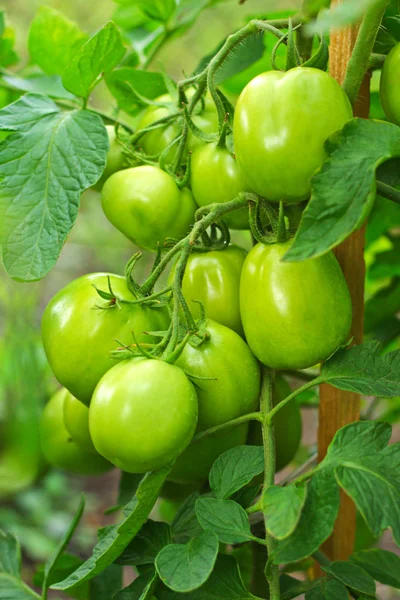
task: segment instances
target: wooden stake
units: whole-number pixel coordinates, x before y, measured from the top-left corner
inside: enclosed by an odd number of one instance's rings
[[[357,344],[362,343],[363,333],[364,299],[364,288],[365,272],[364,253],[365,227],[353,234],[334,251],[342,268],[350,290],[353,306],[353,316],[352,335]],[[346,424],[358,420],[360,415],[360,399],[357,394],[338,390],[324,383],[320,389],[320,407],[318,441],[319,460],[323,459],[335,432]],[[325,544],[323,550],[332,560],[346,560],[353,551],[355,537],[356,519],[355,506],[349,498],[342,492],[341,506],[333,534]],[[357,27],[349,28],[332,33],[330,48],[330,72],[333,77],[342,84],[344,79],[347,64],[357,37]],[[355,116],[368,118],[370,97],[369,91],[370,77],[366,76],[354,109]],[[331,6],[337,4],[342,0],[333,0]]]

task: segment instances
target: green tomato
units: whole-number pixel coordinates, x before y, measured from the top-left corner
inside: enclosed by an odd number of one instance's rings
[[[98,452],[124,471],[134,473],[143,473],[161,468],[174,461],[185,449],[191,441],[197,425],[198,403],[194,387],[181,369],[160,360],[136,359],[121,362],[108,371],[100,381],[93,395],[89,413],[89,424],[92,440]]]
[[[265,365],[274,369],[302,369],[310,367],[328,358],[338,346],[346,341],[349,334],[352,320],[352,307],[350,295],[343,273],[334,255],[330,252],[320,257],[298,262],[282,262],[282,258],[291,246],[291,241],[269,245],[258,244],[249,252],[243,267],[240,288],[240,304],[242,321],[247,341],[255,356]]]
[[[208,321],[207,326],[210,338],[197,347],[187,344],[176,364],[192,377],[196,385],[199,407],[199,414],[197,432],[202,431],[254,411],[258,405],[260,382],[260,373],[257,361],[242,338],[233,331],[213,321]],[[189,484],[202,482],[206,480],[211,467],[220,454],[233,447],[246,443],[249,424],[245,423],[238,427],[214,434],[190,446],[176,462],[169,477],[171,481]]]
[[[124,163],[124,157],[121,144],[117,140],[114,126],[107,125],[106,128],[110,145],[107,157],[105,169],[99,181],[95,184],[95,188],[100,192],[106,180],[114,173],[123,169]]]
[[[340,86],[329,74],[315,68],[299,67],[286,72],[270,71],[257,76],[242,91],[237,104],[234,121],[234,136],[237,161],[250,187],[257,193],[271,201],[277,202],[283,200],[288,203],[296,203],[307,198],[311,192],[310,181],[313,174],[321,167],[325,157],[324,142],[333,133],[341,129],[347,121],[352,118],[352,109],[346,94]]]
[[[100,298],[93,286],[108,291],[108,276],[113,291],[118,297],[126,301],[134,301],[135,297],[130,293],[124,277],[103,273],[94,273],[74,280],[56,294],[46,307],[42,321],[42,337],[46,354],[54,374],[60,383],[70,391],[73,396],[88,406],[94,390],[101,377],[115,364],[109,353],[117,348],[115,340],[128,346],[133,343],[132,330],[140,343],[155,341],[152,337],[141,332],[163,330],[168,328],[169,318],[166,310],[149,308],[121,303],[121,305],[107,308],[107,301]]]
[[[241,271],[247,252],[242,248],[235,245],[231,245],[223,250],[195,253],[191,254],[187,263],[182,286],[183,293],[195,318],[200,317],[200,307],[192,300],[201,301],[205,308],[208,317],[235,331],[240,335],[244,335],[240,316],[239,299],[239,291]],[[168,282],[172,283],[176,267],[172,267]]]
[[[294,399],[286,405],[275,415],[274,419],[276,454],[276,470],[277,472],[283,469],[292,462],[297,452],[300,445],[302,434],[302,422],[300,408]],[[287,382],[283,377],[278,375],[275,379],[273,389],[273,402],[274,406],[286,398],[291,393],[291,389]],[[263,445],[261,425],[254,421],[250,423],[249,444],[259,445]],[[260,483],[263,478],[259,478]]]
[[[111,176],[104,185],[102,193],[102,204],[105,214],[111,223],[130,240],[140,247],[150,251],[156,251],[158,244],[162,245],[168,237],[179,239],[185,236],[189,231],[194,219],[194,215],[197,207],[191,193],[187,188],[179,189],[172,177],[164,171],[154,166],[141,166],[120,171]]]
[[[400,106],[399,83],[400,61],[400,42],[392,49],[385,59],[380,82],[380,92],[381,102],[386,115],[390,121],[400,126]]]
[[[70,393],[66,389],[66,395],[64,401],[64,423],[67,430],[70,435],[71,439],[88,452],[96,452],[90,436],[89,427],[89,410],[87,406],[78,400]]]
[[[193,493],[199,490],[199,484],[186,485],[177,483],[170,481],[166,481],[164,484],[160,493],[160,497],[168,501],[175,502],[181,502],[187,498]]]
[[[235,199],[240,192],[251,191],[246,182],[235,159],[226,148],[221,148],[213,144],[203,144],[193,152],[191,167],[191,184],[194,197],[199,206],[205,206],[214,203],[225,203]],[[224,220],[231,229],[249,229],[248,209],[244,208],[224,216]]]
[[[79,474],[85,475],[102,473],[114,467],[100,455],[92,452],[88,452],[76,442],[72,440],[70,434],[65,425],[64,416],[64,403],[69,391],[62,388],[50,399],[43,412],[40,427],[41,443],[43,452],[46,458],[51,465],[57,468]]]

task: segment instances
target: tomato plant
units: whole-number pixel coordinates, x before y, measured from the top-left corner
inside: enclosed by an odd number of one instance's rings
[[[380,93],[382,105],[386,114],[390,121],[399,125],[400,123],[400,101],[398,91],[398,82],[397,75],[399,70],[400,60],[400,45],[398,44],[392,48],[385,61],[382,71],[380,86]]]

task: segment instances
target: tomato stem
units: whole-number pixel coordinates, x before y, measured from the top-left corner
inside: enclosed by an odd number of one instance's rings
[[[238,426],[249,421],[253,420],[261,422],[262,417],[260,412],[253,412],[239,417],[230,421],[225,422],[211,428],[198,433],[199,434],[195,435],[191,443],[192,444],[197,442],[207,437],[224,429],[230,429]]]
[[[400,204],[400,191],[395,188],[380,181],[376,181],[377,188],[377,192],[382,196],[398,204]]]
[[[311,381],[296,389],[288,396],[283,400],[277,404],[275,406],[268,414],[267,418],[270,422],[276,414],[280,410],[297,396],[301,393],[323,382],[324,380],[320,375]]]

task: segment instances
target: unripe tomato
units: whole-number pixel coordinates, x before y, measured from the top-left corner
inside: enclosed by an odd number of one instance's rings
[[[380,82],[380,95],[383,108],[388,119],[400,126],[400,107],[399,84],[400,62],[400,42],[392,49],[385,59]]]
[[[241,337],[231,330],[213,321],[208,321],[207,328],[211,338],[196,347],[187,344],[176,364],[194,378],[199,404],[199,414],[197,431],[205,430],[255,410],[259,400],[260,375],[258,363]],[[206,480],[211,466],[220,454],[232,447],[246,443],[249,424],[245,423],[233,429],[224,430],[191,445],[177,461],[169,477],[170,480],[183,483],[194,483]]]
[[[107,154],[107,159],[105,169],[100,179],[95,185],[96,189],[100,191],[102,188],[106,180],[113,174],[123,168],[124,164],[124,157],[121,144],[118,142],[114,126],[107,125],[106,128],[109,140],[110,146],[109,150]]]
[[[65,425],[64,416],[64,403],[69,391],[62,388],[52,397],[46,406],[42,415],[40,426],[41,443],[43,452],[48,462],[53,466],[60,469],[83,475],[96,474],[102,473],[114,467],[101,456],[94,452],[88,452],[76,442],[72,440],[70,434]]]
[[[243,266],[240,288],[240,304],[242,321],[247,341],[253,353],[265,365],[274,369],[302,369],[310,367],[328,358],[340,344],[344,343],[349,335],[352,318],[352,307],[350,295],[344,276],[334,254],[330,252],[320,257],[298,262],[282,262],[282,258],[291,246],[291,241],[268,245],[258,244],[250,251]]]
[[[294,399],[279,410],[274,419],[276,454],[276,471],[278,472],[287,466],[294,458],[300,445],[302,434],[302,422],[300,408]],[[273,405],[275,406],[291,394],[291,390],[287,382],[282,376],[278,375],[275,379],[273,387]],[[261,426],[260,423],[254,421],[250,423],[249,444],[263,445]]]
[[[70,392],[66,391],[64,402],[64,423],[67,430],[70,435],[72,440],[78,444],[88,452],[96,452],[90,436],[89,427],[89,410],[87,406],[75,398]]]
[[[288,203],[295,203],[305,199],[310,195],[310,178],[321,166],[325,157],[324,142],[333,133],[341,129],[347,121],[352,118],[352,109],[346,94],[337,82],[327,73],[314,68],[300,67],[285,72],[270,71],[257,76],[242,91],[237,104],[234,121],[234,136],[237,161],[250,187],[257,193],[271,201],[283,200]]]
[[[235,199],[240,192],[251,191],[244,178],[235,159],[226,148],[221,148],[214,144],[203,144],[193,152],[191,167],[191,184],[194,197],[199,206],[205,206],[214,203],[225,203]],[[248,209],[244,208],[225,215],[224,220],[231,229],[249,229]]]
[[[191,193],[187,188],[179,189],[172,177],[164,171],[156,167],[147,165],[127,169],[116,173],[109,178],[103,187],[102,196],[102,204],[105,214],[111,223],[130,240],[142,248],[151,251],[156,251],[158,244],[162,245],[167,237],[180,239],[188,233],[194,220],[194,215],[197,207]]]
[[[235,245],[231,245],[223,250],[195,253],[191,254],[187,263],[182,286],[183,293],[195,318],[200,317],[200,307],[193,300],[202,301],[208,317],[243,335],[243,329],[240,316],[239,299],[239,291],[241,270],[246,256],[246,250]],[[172,267],[168,282],[172,283],[176,267]]]
[[[115,363],[109,353],[117,348],[116,340],[128,346],[133,343],[132,330],[140,343],[144,341],[151,342],[153,338],[142,333],[146,331],[164,330],[168,327],[169,319],[166,309],[156,309],[121,303],[120,307],[104,308],[107,304],[97,293],[93,286],[108,292],[108,276],[113,290],[117,297],[127,301],[135,301],[134,296],[130,293],[124,277],[103,273],[94,273],[74,280],[56,294],[46,307],[42,321],[42,337],[46,354],[54,374],[60,383],[84,404],[89,405],[94,389],[101,378]]]
[[[89,413],[89,424],[92,440],[98,452],[124,471],[134,473],[142,473],[160,468],[174,461],[185,449],[192,439],[197,425],[198,403],[194,387],[181,369],[159,360],[135,359],[121,362],[108,371],[100,381],[93,395]]]

